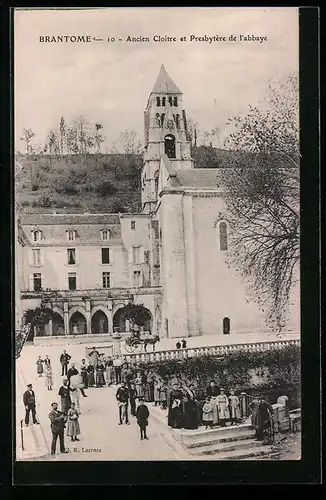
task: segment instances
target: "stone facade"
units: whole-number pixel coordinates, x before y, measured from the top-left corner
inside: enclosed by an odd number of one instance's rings
[[[266,330],[262,313],[246,300],[244,288],[226,262],[228,246],[228,230],[224,212],[223,189],[219,186],[219,169],[195,169],[190,154],[190,143],[188,139],[186,114],[183,108],[182,94],[162,65],[158,78],[150,95],[145,112],[145,133],[144,162],[141,177],[142,212],[137,214],[79,214],[25,215],[21,217],[21,232],[24,236],[24,242],[17,256],[21,305],[18,315],[45,296],[56,313],[55,324],[50,323],[45,333],[52,335],[78,333],[82,334],[111,332],[115,330],[128,331],[129,325],[121,321],[119,310],[128,302],[143,303],[152,315],[145,329],[170,338]]]

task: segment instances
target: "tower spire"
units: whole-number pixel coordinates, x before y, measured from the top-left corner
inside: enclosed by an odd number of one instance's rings
[[[163,64],[162,64],[160,68],[160,71],[152,91],[151,93],[160,94],[172,93],[173,94],[182,94],[180,90],[168,74]]]

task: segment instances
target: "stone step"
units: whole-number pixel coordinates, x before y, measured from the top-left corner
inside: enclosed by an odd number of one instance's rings
[[[267,456],[271,455],[273,452],[273,446],[261,445],[257,444],[257,446],[248,449],[244,449],[222,452],[210,455],[206,455],[198,456],[198,460],[230,460],[236,461],[237,460],[254,460],[256,459],[261,460],[261,459],[265,460]]]
[[[207,455],[216,454],[222,452],[226,452],[240,449],[245,450],[255,447],[260,446],[256,439],[245,439],[241,440],[228,442],[208,443],[202,446],[190,447],[188,449],[192,455]]]
[[[240,441],[245,441],[254,437],[255,433],[253,430],[247,430],[247,431],[237,435],[221,435],[223,436],[215,435],[210,436],[202,435],[202,439],[198,439],[194,440],[190,439],[185,436],[182,442],[189,448],[194,448],[207,446],[211,445],[215,445]]]
[[[206,430],[203,426],[195,430],[173,429],[172,432],[174,434],[175,438],[183,442],[187,447],[200,446],[204,445],[206,443],[210,444],[213,442],[225,442],[251,438],[255,435],[254,431],[249,423],[244,423],[236,426],[218,427]]]

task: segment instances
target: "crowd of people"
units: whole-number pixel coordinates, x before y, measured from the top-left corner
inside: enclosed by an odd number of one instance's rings
[[[89,352],[88,359],[83,358],[77,370],[75,362],[71,362],[71,356],[64,350],[59,359],[61,366],[62,384],[57,393],[60,397],[61,411],[57,403],[53,403],[49,415],[53,437],[50,454],[55,455],[57,437],[60,441],[60,451],[64,453],[64,428],[72,441],[78,441],[80,433],[79,415],[81,414],[80,397],[87,397],[85,390],[89,388],[99,388],[107,386],[116,386],[119,425],[130,425],[130,416],[135,417],[140,429],[140,440],[148,439],[146,432],[149,414],[148,403],[167,411],[167,422],[169,427],[176,429],[197,429],[200,425],[208,429],[217,426],[236,425],[242,422],[242,415],[239,398],[232,389],[227,392],[212,380],[208,384],[205,391],[197,395],[197,388],[192,384],[175,380],[171,386],[168,377],[163,377],[151,369],[141,369],[135,364],[126,362],[123,356],[106,356],[94,347]],[[251,403],[252,419],[257,439],[264,439],[270,420],[271,406],[259,397]],[[43,360],[40,355],[37,360],[37,374],[41,377],[45,371],[45,383],[48,389],[52,391],[53,381],[51,361],[47,355]],[[28,425],[30,411],[36,424],[35,405],[35,394],[31,394],[30,386],[23,397],[26,410],[25,424]]]

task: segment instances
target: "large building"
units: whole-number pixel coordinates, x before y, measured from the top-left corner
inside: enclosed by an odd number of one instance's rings
[[[44,297],[56,313],[42,335],[68,335],[74,331],[80,333],[110,333],[115,330],[128,331],[130,325],[122,320],[120,311],[127,302],[143,303],[150,313],[150,318],[144,328],[165,337],[180,337],[264,330],[263,317],[253,304],[247,302],[243,287],[226,263],[228,247],[228,230],[224,212],[223,190],[218,184],[218,169],[195,169],[190,153],[186,114],[183,108],[182,93],[162,66],[146,107],[144,120],[145,128],[144,160],[141,178],[142,212],[137,214],[26,214],[21,216],[20,231],[24,235],[19,265],[21,310],[36,307]]]

